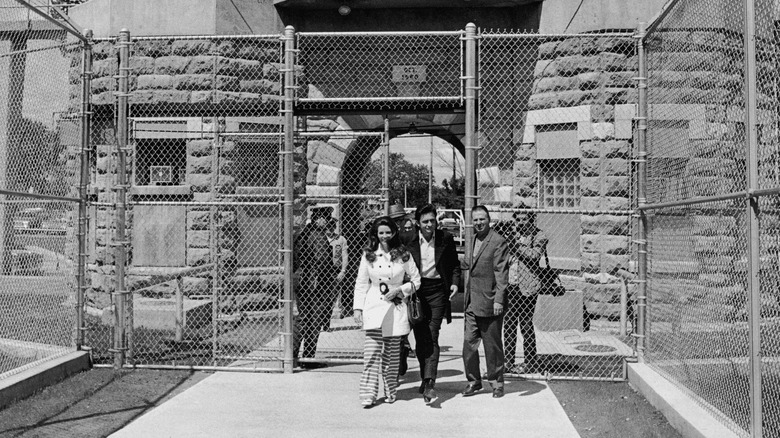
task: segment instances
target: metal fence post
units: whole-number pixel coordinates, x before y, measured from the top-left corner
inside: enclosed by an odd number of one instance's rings
[[[294,364],[293,343],[293,308],[292,304],[293,294],[292,274],[293,270],[293,195],[293,168],[294,132],[295,128],[293,110],[295,95],[295,80],[294,76],[295,60],[295,29],[291,26],[286,26],[283,37],[284,45],[284,97],[282,110],[284,123],[284,150],[282,151],[284,160],[284,190],[283,211],[284,233],[283,237],[284,271],[283,311],[283,372],[292,373]]]
[[[382,142],[383,158],[383,180],[382,195],[384,199],[384,210],[386,215],[390,215],[390,190],[389,186],[390,176],[390,155],[389,157],[390,127],[389,118],[384,115],[384,133]]]
[[[646,344],[647,274],[647,244],[648,232],[646,211],[640,208],[647,204],[646,192],[647,184],[647,146],[646,141],[648,108],[647,95],[647,67],[644,40],[646,33],[646,23],[639,23],[636,36],[637,40],[638,68],[638,105],[636,121],[637,135],[637,155],[635,159],[637,166],[637,208],[638,227],[636,240],[637,248],[637,267],[638,281],[636,326],[635,330],[637,359],[643,362]]]
[[[750,341],[749,358],[750,377],[749,381],[751,397],[751,436],[757,438],[763,435],[762,406],[761,357],[760,332],[760,285],[759,270],[760,266],[759,223],[758,214],[759,205],[757,196],[751,193],[746,202],[748,281],[748,321]],[[746,108],[745,131],[747,146],[746,165],[748,194],[759,188],[758,179],[757,97],[756,46],[755,0],[745,0],[745,27],[744,31],[745,53],[745,100]]]
[[[80,171],[79,192],[78,226],[77,285],[76,314],[76,349],[81,350],[84,344],[84,334],[86,329],[84,325],[84,312],[86,281],[86,259],[87,247],[86,243],[87,229],[87,186],[89,182],[89,171],[91,129],[91,88],[92,66],[92,30],[87,29],[84,33],[87,39],[83,42],[82,65],[82,93]]]
[[[117,169],[115,235],[114,247],[115,259],[115,281],[114,300],[116,308],[116,320],[114,342],[114,368],[119,369],[124,365],[127,347],[126,330],[126,316],[125,311],[129,292],[125,288],[125,269],[127,245],[126,230],[126,195],[127,183],[126,160],[126,149],[128,145],[128,108],[129,86],[129,60],[130,34],[127,29],[121,29],[119,37],[119,53],[120,57],[117,108]]]
[[[465,129],[464,133],[465,157],[465,201],[464,205],[465,221],[465,241],[464,256],[470,267],[473,248],[473,230],[471,209],[475,206],[477,196],[476,189],[476,175],[477,157],[476,152],[478,148],[476,136],[476,73],[477,69],[476,50],[476,24],[468,23],[465,30],[465,85],[464,89],[465,111]],[[465,277],[464,285],[468,285],[469,273],[467,269]]]

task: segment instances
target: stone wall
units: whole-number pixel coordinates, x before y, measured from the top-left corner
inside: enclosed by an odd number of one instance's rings
[[[144,40],[133,43],[130,64],[132,70],[130,83],[133,94],[130,99],[131,104],[175,106],[201,105],[216,109],[227,107],[241,107],[245,113],[254,108],[255,114],[264,112],[257,105],[265,105],[279,100],[280,84],[280,50],[278,41],[242,39],[236,40]],[[115,46],[110,42],[101,42],[94,45],[93,79],[92,86],[94,105],[114,105],[115,77],[118,70]],[[197,111],[196,107],[190,107],[190,112]]]
[[[650,144],[652,157],[679,159],[681,169],[676,176],[681,182],[682,192],[673,194],[663,190],[651,190],[648,196],[650,202],[689,197],[722,195],[746,189],[745,83],[742,35],[726,30],[657,31],[648,42],[649,100],[652,119],[681,123],[687,131],[688,143],[681,144],[671,136],[657,136]],[[690,242],[692,258],[679,266],[691,265],[683,270],[686,276],[658,284],[656,298],[660,304],[684,307],[688,316],[711,321],[746,320],[747,275],[746,214],[744,199],[702,204],[686,211],[686,226],[690,230],[682,242]],[[756,98],[758,103],[759,178],[762,188],[777,184],[772,179],[778,161],[776,125],[777,115],[776,82],[759,79]],[[761,263],[761,312],[764,317],[780,314],[776,279],[778,247],[773,238],[780,230],[776,212],[762,207],[760,223]],[[771,78],[776,76],[773,64],[758,62],[758,78]],[[765,206],[777,201],[763,198]]]
[[[633,121],[636,99],[635,82],[637,63],[633,39],[627,38],[593,36],[544,41],[539,45],[531,92],[525,107],[517,110],[525,113],[522,128],[514,133],[514,152],[511,169],[493,171],[499,176],[493,181],[488,177],[481,183],[482,191],[489,187],[494,194],[488,198],[494,205],[506,207],[522,204],[538,208],[539,174],[539,158],[555,158],[565,149],[570,150],[566,156],[579,159],[580,209],[602,211],[627,211],[633,208],[631,175],[633,147]],[[589,315],[617,318],[620,312],[620,296],[625,287],[632,297],[636,286],[625,285],[617,272],[632,270],[630,216],[626,214],[579,214],[579,253],[571,256],[580,258],[580,265],[562,277],[568,287],[583,291],[583,305]],[[540,133],[548,126],[568,126],[571,134],[559,136],[554,145],[539,144]],[[540,154],[541,147],[548,147],[544,153]]]
[[[280,87],[278,39],[271,41],[240,39],[236,40],[162,40],[138,41],[132,46],[130,64],[130,117],[187,117],[240,116],[277,115]],[[238,234],[235,207],[224,206],[216,209],[205,204],[201,206],[187,206],[183,218],[185,222],[185,261],[183,266],[162,267],[133,265],[133,254],[138,248],[129,248],[127,287],[149,296],[167,297],[175,292],[176,281],[160,283],[185,268],[214,263],[219,258],[221,274],[229,280],[234,272]],[[127,235],[131,242],[134,233],[132,200],[210,202],[222,196],[236,194],[236,176],[234,142],[220,141],[217,149],[213,137],[199,132],[186,141],[185,191],[159,189],[129,190],[131,202],[127,216]],[[100,42],[94,45],[93,81],[93,142],[97,145],[91,198],[101,204],[114,202],[113,186],[116,180],[116,145],[113,112],[117,87],[117,47],[111,42]],[[110,304],[109,293],[113,287],[115,218],[112,207],[99,206],[92,220],[94,246],[90,257],[87,301],[89,306],[102,309]],[[183,293],[187,296],[208,294],[211,287],[212,271],[183,277]],[[74,87],[71,93],[75,108],[78,103],[78,90]],[[131,151],[127,157],[128,170],[132,167],[134,157]],[[225,284],[224,288],[229,291],[232,284]]]

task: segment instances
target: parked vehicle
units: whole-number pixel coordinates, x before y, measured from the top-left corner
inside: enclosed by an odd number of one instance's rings
[[[453,236],[457,246],[462,247],[465,243],[465,219],[461,210],[455,209],[442,209],[444,210],[439,210],[437,220],[439,228],[450,232]]]

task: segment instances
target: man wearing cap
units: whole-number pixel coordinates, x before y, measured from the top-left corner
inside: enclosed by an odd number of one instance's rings
[[[327,225],[333,211],[333,207],[317,207],[312,209],[311,222],[305,226],[295,241],[294,264],[299,273],[299,286],[296,294],[298,311],[297,332],[294,349],[297,359],[301,342],[303,342],[303,351],[300,358],[314,358],[320,331],[327,328],[332,312],[332,307],[335,297],[334,293],[335,289],[332,278],[332,249],[327,236]],[[317,368],[324,365],[310,362],[303,362],[300,367],[307,368]]]

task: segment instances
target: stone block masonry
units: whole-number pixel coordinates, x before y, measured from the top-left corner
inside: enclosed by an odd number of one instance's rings
[[[634,42],[630,38],[592,36],[543,41],[538,47],[532,85],[526,101],[515,101],[513,111],[504,111],[494,117],[510,116],[515,113],[523,114],[522,127],[513,131],[511,156],[503,160],[491,157],[492,162],[498,162],[500,169],[511,166],[511,201],[500,203],[501,197],[492,195],[502,190],[503,181],[481,185],[482,201],[492,201],[497,207],[509,207],[522,203],[533,207],[546,208],[540,203],[544,173],[541,167],[561,174],[575,172],[578,195],[569,209],[629,211],[632,207],[632,179],[633,121],[636,99],[634,79],[637,68]],[[569,256],[579,258],[579,266],[571,267],[570,275],[612,274],[620,269],[631,270],[630,215],[600,214],[579,214],[579,244],[573,243],[576,253]],[[585,281],[580,283],[567,280],[581,295],[581,304],[592,316],[615,317],[619,312],[620,287],[616,284]],[[501,148],[493,142],[506,136],[500,131],[514,125],[512,120],[491,122],[491,128],[482,128],[481,146],[495,155]]]

